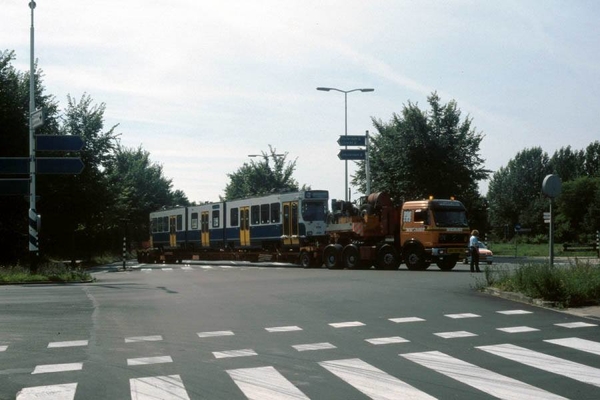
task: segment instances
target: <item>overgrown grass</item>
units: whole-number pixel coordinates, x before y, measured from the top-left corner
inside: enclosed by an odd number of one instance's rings
[[[537,257],[549,257],[549,247],[548,243],[536,244],[520,242],[515,246],[514,242],[493,242],[487,243],[489,248],[493,251],[494,255],[518,256]],[[563,251],[563,244],[554,244],[554,255],[558,256],[575,257],[573,256],[584,257],[593,257],[598,255],[594,251],[587,252],[567,252]]]
[[[600,267],[587,261],[583,262],[576,259],[567,266],[552,266],[548,263],[534,264],[524,264],[514,269],[506,267],[485,267],[483,281],[478,280],[477,287],[481,289],[488,287],[494,287],[504,291],[517,292],[533,298],[556,303],[560,307],[576,307],[600,304]]]
[[[5,283],[21,283],[44,282],[79,282],[92,280],[91,274],[79,268],[74,269],[61,264],[44,264],[39,266],[36,274],[30,273],[29,268],[18,265],[14,266],[0,266],[0,284]]]

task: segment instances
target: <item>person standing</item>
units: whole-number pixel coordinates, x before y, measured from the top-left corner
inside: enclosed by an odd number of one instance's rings
[[[479,242],[478,238],[479,234],[478,230],[473,230],[470,239],[469,243],[470,261],[470,272],[481,272],[479,265]]]

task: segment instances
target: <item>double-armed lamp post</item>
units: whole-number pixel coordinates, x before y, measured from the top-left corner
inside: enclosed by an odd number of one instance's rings
[[[349,90],[343,90],[335,88],[325,87],[317,87],[317,90],[322,91],[335,91],[339,92],[344,93],[345,107],[345,136],[349,135],[348,134],[348,127],[347,120],[348,122],[347,113],[347,94],[349,93],[358,91],[363,92],[372,92],[375,90],[372,88],[360,88]],[[349,195],[348,174],[348,160],[345,160],[345,200],[349,202]]]

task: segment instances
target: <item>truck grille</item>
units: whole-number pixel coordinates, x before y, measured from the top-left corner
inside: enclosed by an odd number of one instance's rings
[[[441,234],[439,237],[439,243],[443,244],[450,243],[462,243],[466,244],[468,243],[469,235],[467,234]]]

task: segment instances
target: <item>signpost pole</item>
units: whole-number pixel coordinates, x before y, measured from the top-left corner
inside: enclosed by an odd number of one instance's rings
[[[551,198],[549,199],[550,207],[549,205],[550,212],[549,233],[549,252],[550,266],[552,267],[554,263],[554,220],[553,203],[553,199]]]
[[[29,164],[30,174],[30,189],[29,194],[30,204],[28,213],[29,229],[29,249],[31,257],[31,270],[34,272],[37,268],[37,259],[39,255],[39,247],[37,227],[36,194],[36,170],[35,147],[35,136],[34,138],[35,129],[33,119],[35,111],[35,86],[34,63],[34,10],[37,4],[33,0],[28,3],[31,10],[30,45],[30,93],[29,116],[29,144],[30,160]]]
[[[367,129],[366,134],[366,155],[365,164],[366,186],[366,196],[368,196],[371,194],[370,175],[370,156],[369,149],[370,151],[369,144],[369,132]]]

